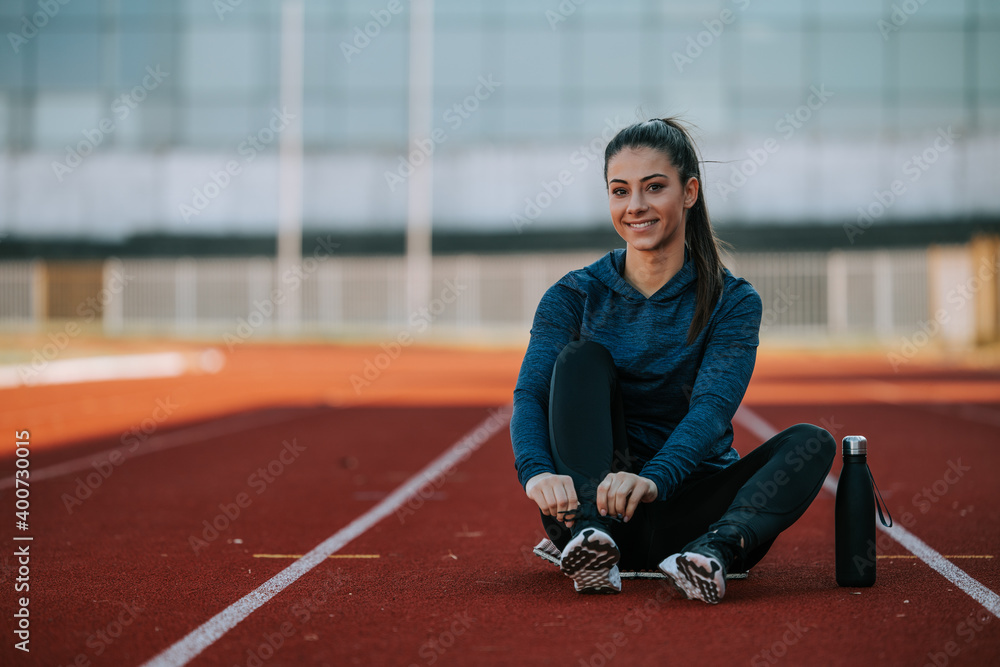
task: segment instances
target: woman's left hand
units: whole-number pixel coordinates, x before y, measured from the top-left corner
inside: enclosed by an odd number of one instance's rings
[[[597,508],[601,514],[613,516],[622,515],[626,522],[632,517],[640,502],[650,503],[658,497],[658,490],[654,482],[646,478],[627,472],[617,472],[608,474],[597,488],[596,499]]]

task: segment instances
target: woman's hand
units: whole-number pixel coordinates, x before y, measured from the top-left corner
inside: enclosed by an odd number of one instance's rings
[[[597,508],[602,515],[608,515],[612,516],[623,515],[626,522],[632,517],[640,502],[651,503],[658,497],[658,490],[654,482],[646,478],[627,472],[618,472],[608,474],[597,488],[596,501]]]
[[[560,513],[565,512],[578,506],[578,501],[572,478],[565,475],[555,475],[551,473],[543,473],[530,478],[525,487],[526,495],[537,504],[543,515],[560,518]],[[569,521],[564,524],[569,527],[574,523]]]

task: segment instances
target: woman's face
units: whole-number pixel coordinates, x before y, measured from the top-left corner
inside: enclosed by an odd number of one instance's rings
[[[686,211],[697,201],[698,181],[694,177],[682,184],[677,171],[666,154],[651,148],[632,148],[622,150],[611,159],[608,165],[608,183],[610,212],[616,230],[629,246],[639,251],[680,250],[684,244]]]

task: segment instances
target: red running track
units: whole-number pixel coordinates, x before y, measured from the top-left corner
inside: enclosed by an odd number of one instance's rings
[[[833,498],[825,491],[745,581],[735,581],[719,607],[674,599],[658,581],[625,581],[622,595],[596,598],[576,595],[569,580],[529,553],[541,535],[538,519],[515,480],[507,431],[501,430],[431,488],[429,497],[387,517],[336,553],[379,557],[327,559],[283,590],[197,656],[192,665],[493,664],[786,664],[997,664],[1000,654],[1000,623],[977,602],[928,566],[891,541],[880,550],[879,581],[872,589],[840,589],[833,579]],[[491,414],[487,406],[286,407],[227,419],[232,432],[124,461],[81,502],[67,504],[85,470],[32,485],[31,654],[16,652],[8,630],[0,652],[4,665],[137,665],[149,660],[288,567],[292,560],[254,558],[255,554],[304,554],[364,514]],[[997,473],[1000,409],[993,403],[879,403],[781,404],[772,399],[751,407],[760,418],[780,428],[802,420],[823,424],[838,436],[860,432],[870,439],[872,468],[897,522],[910,513],[909,530],[943,555],[991,591],[1000,590],[997,560],[1000,543]],[[119,445],[114,436],[32,454],[32,471]],[[12,558],[3,558],[3,610],[14,609]],[[745,453],[761,439],[738,423],[737,447]],[[183,436],[201,427],[189,424],[156,433]],[[0,507],[13,507],[12,490],[2,490]],[[12,458],[2,460],[5,477],[13,470]],[[4,524],[4,542],[11,545],[9,522]],[[218,537],[203,525],[217,522]]]

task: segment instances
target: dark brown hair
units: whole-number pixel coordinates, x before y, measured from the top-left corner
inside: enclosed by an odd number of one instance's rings
[[[636,123],[619,131],[606,148],[604,162],[604,177],[607,186],[608,164],[612,158],[624,149],[637,148],[651,148],[665,154],[677,171],[683,187],[691,178],[697,178],[699,185],[697,199],[687,213],[686,220],[685,242],[695,266],[697,278],[697,300],[695,313],[688,331],[687,342],[691,344],[708,323],[724,285],[724,269],[719,250],[720,242],[713,232],[704,196],[703,182],[700,175],[699,159],[694,143],[685,127],[674,118],[663,118]]]

